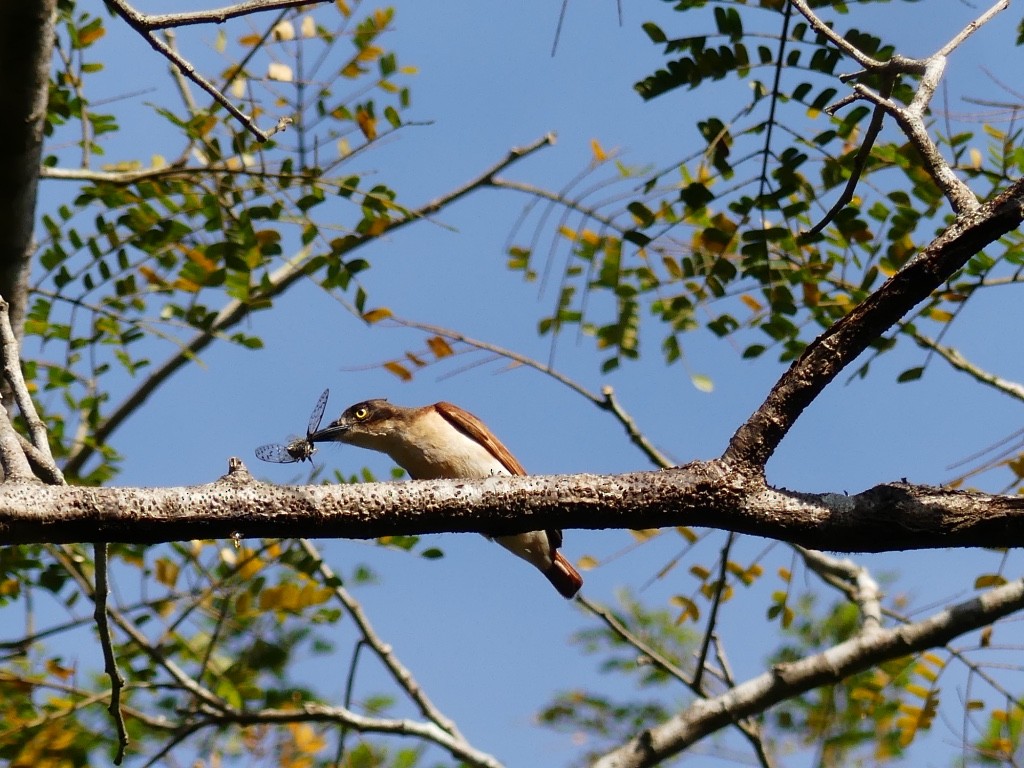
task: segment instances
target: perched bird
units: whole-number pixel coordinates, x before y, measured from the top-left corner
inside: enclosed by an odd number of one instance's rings
[[[312,442],[335,441],[385,453],[414,479],[464,478],[475,479],[498,475],[526,475],[525,470],[506,448],[479,419],[461,408],[444,401],[419,408],[409,408],[393,405],[383,399],[374,399],[352,405],[335,421],[307,437]],[[551,530],[493,537],[500,545],[538,568],[564,598],[572,598],[582,586],[582,577],[558,551],[562,541],[561,530]]]

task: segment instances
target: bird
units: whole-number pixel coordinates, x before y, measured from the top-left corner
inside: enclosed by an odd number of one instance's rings
[[[351,405],[335,421],[309,435],[310,442],[338,442],[384,453],[416,480],[450,478],[480,479],[496,475],[525,475],[526,471],[510,452],[479,418],[448,401],[416,408],[393,405],[385,399],[371,399]],[[490,537],[503,547],[536,567],[564,598],[573,598],[583,585],[582,577],[558,550],[562,543],[561,530],[552,529],[511,535]]]

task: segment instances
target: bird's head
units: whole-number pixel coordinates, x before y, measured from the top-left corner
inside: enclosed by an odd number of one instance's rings
[[[408,418],[407,414],[411,410],[390,404],[384,399],[374,399],[355,404],[346,409],[339,418],[308,436],[311,442],[340,442],[373,450],[384,451],[389,440],[400,431]]]

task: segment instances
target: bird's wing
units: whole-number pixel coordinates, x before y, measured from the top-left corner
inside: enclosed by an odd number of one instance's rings
[[[439,402],[434,404],[435,410],[457,429],[485,447],[506,469],[511,475],[527,475],[526,471],[509,451],[490,431],[479,419],[470,413],[448,402]]]

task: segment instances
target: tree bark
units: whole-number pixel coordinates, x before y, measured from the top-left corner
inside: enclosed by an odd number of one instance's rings
[[[687,526],[710,527],[776,539],[812,548],[840,552],[869,552],[978,546],[1007,547],[1024,545],[1024,497],[982,494],[901,483],[880,485],[856,495],[803,493],[769,487],[755,476],[732,470],[722,462],[694,463],[677,469],[606,476],[595,475],[499,477],[476,481],[452,480],[322,486],[276,486],[254,481],[239,460],[232,460],[233,470],[219,481],[203,486],[173,488],[59,487],[11,482],[0,485],[0,543],[114,541],[146,543],[231,537],[305,537],[366,539],[387,535],[450,532],[483,532],[496,535],[550,528],[611,529]]]
[[[0,295],[11,304],[10,317],[16,334],[20,339],[26,308],[29,270],[31,265],[36,199],[48,100],[49,78],[53,49],[56,0],[17,0],[0,3],[0,104],[4,105],[5,119],[0,120]]]

